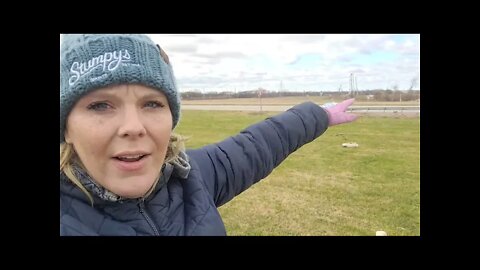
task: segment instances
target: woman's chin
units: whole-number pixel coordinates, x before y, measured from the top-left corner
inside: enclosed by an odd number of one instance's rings
[[[128,181],[125,186],[118,186],[112,189],[111,191],[117,195],[118,195],[124,198],[134,199],[143,197],[150,189],[155,181],[148,181],[148,183],[143,183],[142,184],[140,180],[138,181],[133,181],[137,185],[131,183],[133,182],[131,181]]]
[[[146,188],[139,191],[134,191],[130,190],[126,191],[120,191],[114,192],[115,194],[120,196],[123,198],[134,199],[143,197],[148,191],[150,189]]]

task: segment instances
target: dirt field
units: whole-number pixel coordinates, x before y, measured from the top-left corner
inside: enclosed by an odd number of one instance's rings
[[[317,96],[313,97],[303,96],[301,97],[286,97],[264,98],[246,98],[224,99],[193,100],[182,100],[182,104],[189,105],[260,105],[260,101],[262,105],[293,105],[298,104],[305,101],[310,101],[314,102],[318,104],[323,104],[329,102],[340,102],[342,99],[331,99],[327,97],[319,97]],[[397,102],[371,101],[357,101],[353,104],[358,106],[367,105],[373,105],[377,106],[386,105],[393,106],[397,105],[410,106],[416,106],[421,104],[417,101]]]

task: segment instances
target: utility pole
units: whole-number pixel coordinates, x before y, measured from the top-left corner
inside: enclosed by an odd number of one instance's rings
[[[354,95],[357,96],[358,94],[358,90],[357,79],[357,75],[356,77],[354,74],[353,79],[355,81],[355,85],[354,92],[355,90]]]
[[[260,113],[263,114],[262,98],[262,88],[259,88],[258,91],[258,95],[260,102]]]
[[[353,86],[354,88],[353,83],[353,78],[354,74],[352,73],[350,74],[349,87],[349,96],[352,97],[353,97],[353,90],[354,92]]]
[[[355,76],[354,73],[351,73],[350,76],[350,94],[349,92],[350,97],[353,97],[357,95],[358,94],[358,90],[357,81]]]

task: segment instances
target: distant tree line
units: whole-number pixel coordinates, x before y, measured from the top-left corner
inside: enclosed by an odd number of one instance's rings
[[[183,100],[214,99],[243,98],[256,98],[261,97],[265,98],[276,97],[301,96],[315,96],[338,97],[354,97],[358,100],[392,101],[412,101],[420,99],[420,91],[416,90],[407,90],[403,91],[399,90],[368,90],[358,91],[354,94],[352,94],[347,91],[305,91],[301,92],[295,91],[271,91],[263,89],[255,90],[236,92],[231,91],[213,92],[207,92],[203,93],[199,91],[190,91],[181,93]]]

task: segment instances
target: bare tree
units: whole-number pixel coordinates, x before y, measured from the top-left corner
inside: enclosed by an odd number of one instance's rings
[[[417,86],[418,82],[418,78],[416,75],[415,77],[411,79],[411,82],[409,90],[411,90]]]

